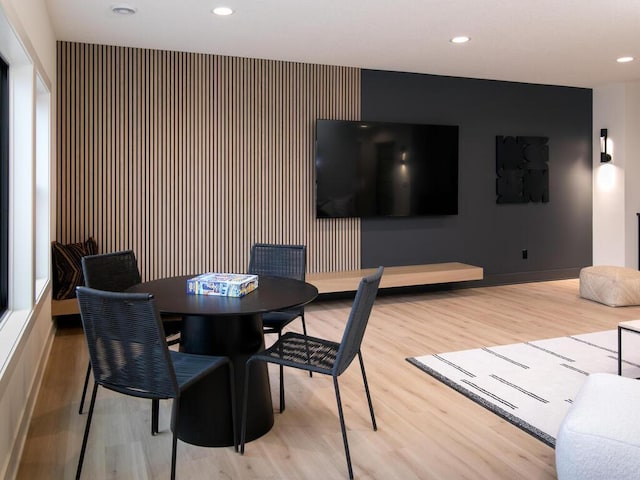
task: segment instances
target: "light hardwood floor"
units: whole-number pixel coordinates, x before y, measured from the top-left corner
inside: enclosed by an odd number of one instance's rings
[[[407,363],[405,357],[612,329],[621,321],[640,318],[640,307],[610,308],[578,297],[578,280],[557,281],[406,295],[382,295],[377,299],[362,346],[379,429],[372,431],[357,361],[340,379],[355,477],[363,479],[554,479],[554,450]],[[265,436],[247,445],[245,456],[234,453],[233,448],[201,448],[178,442],[178,479],[345,479],[347,474],[331,378],[315,375],[311,378],[303,372],[286,370],[287,410],[275,416],[275,427]],[[77,414],[87,356],[80,328],[66,329],[57,332],[20,467],[18,479],[74,478],[86,415]],[[170,463],[169,401],[161,403],[160,435],[150,436],[150,402],[117,395],[100,388],[82,477],[88,479],[137,479],[168,478]],[[309,334],[339,340],[350,306],[349,300],[317,302],[306,309]],[[277,372],[270,371],[275,405],[277,409]]]

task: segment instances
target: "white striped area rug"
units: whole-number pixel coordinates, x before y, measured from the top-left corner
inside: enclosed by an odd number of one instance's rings
[[[591,373],[617,373],[617,330],[605,331],[522,343],[407,358],[410,363],[553,447],[560,424],[587,375]],[[640,378],[640,334],[623,332],[623,376]]]

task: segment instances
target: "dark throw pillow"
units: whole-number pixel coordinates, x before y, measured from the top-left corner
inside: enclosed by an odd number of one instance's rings
[[[60,300],[72,298],[76,297],[75,287],[84,284],[84,280],[81,263],[81,257],[88,255],[92,255],[97,253],[97,244],[91,237],[87,241],[73,244],[64,244],[54,241],[52,245],[53,281],[53,299]]]

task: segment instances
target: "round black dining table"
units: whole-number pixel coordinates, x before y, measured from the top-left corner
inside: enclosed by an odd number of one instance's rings
[[[197,275],[188,275],[160,279],[142,283],[130,288],[128,292],[151,293],[161,314],[183,317],[180,348],[185,353],[228,356],[233,364],[235,380],[235,412],[238,429],[241,424],[241,408],[244,391],[246,364],[248,357],[265,348],[262,320],[262,313],[303,306],[314,300],[318,294],[317,288],[306,282],[288,278],[260,276],[258,280],[258,288],[243,297],[234,297],[211,295],[196,295],[187,293],[187,280]],[[182,441],[201,446],[229,446],[234,444],[228,369],[222,368],[216,371],[205,381],[185,390],[180,399],[180,419],[177,435]],[[246,437],[248,442],[267,433],[273,425],[273,411],[267,364],[252,367],[249,388]]]

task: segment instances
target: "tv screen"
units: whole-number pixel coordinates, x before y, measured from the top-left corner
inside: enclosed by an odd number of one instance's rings
[[[318,218],[337,217],[351,217],[453,215],[458,214],[458,126],[330,120],[318,119],[316,126],[316,154],[315,158],[316,214]]]

